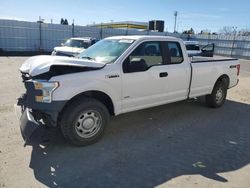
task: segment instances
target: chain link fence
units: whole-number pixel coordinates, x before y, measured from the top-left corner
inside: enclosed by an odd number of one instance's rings
[[[67,39],[71,37],[93,37],[99,39],[111,36],[122,35],[157,35],[172,36],[180,38],[184,40],[192,40],[199,41],[202,46],[203,46],[209,43],[215,43],[215,53],[219,55],[232,56],[234,57],[250,59],[250,37],[239,36],[235,36],[213,35],[190,35],[184,34],[163,32],[141,31],[134,30],[128,29],[121,29],[101,28],[73,25],[66,25],[54,24],[40,23],[30,22],[11,20],[0,20],[0,50],[4,55],[6,51],[7,52],[29,52],[48,53],[52,51],[55,46],[58,46]]]

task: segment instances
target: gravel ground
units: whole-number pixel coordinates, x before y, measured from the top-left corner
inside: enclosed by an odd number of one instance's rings
[[[18,125],[18,121],[14,113],[13,106],[16,97],[24,91],[18,69],[22,63],[28,57],[0,57],[0,154],[0,187],[103,187],[208,187],[241,187],[248,188],[250,184],[250,61],[242,60],[240,82],[238,86],[229,90],[228,99],[223,107],[218,109],[212,109],[205,106],[203,98],[193,102],[181,102],[121,115],[113,118],[102,140],[95,144],[87,147],[74,147],[66,143],[57,129],[40,129],[36,131],[33,137],[25,148],[23,144]]]

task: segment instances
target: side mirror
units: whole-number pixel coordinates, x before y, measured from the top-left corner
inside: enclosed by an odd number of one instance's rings
[[[142,72],[147,70],[148,68],[148,67],[144,59],[140,58],[133,58],[130,60],[129,67],[129,72]]]

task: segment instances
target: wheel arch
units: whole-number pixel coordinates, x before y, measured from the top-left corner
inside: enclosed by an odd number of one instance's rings
[[[214,85],[215,87],[215,84],[219,81],[225,82],[225,83],[228,89],[230,84],[230,79],[228,75],[226,74],[224,74],[220,76],[216,81]]]
[[[110,114],[111,115],[115,115],[115,109],[114,104],[110,96],[107,94],[101,91],[95,90],[90,90],[78,94],[73,97],[69,100],[67,102],[64,106],[60,113],[59,114],[59,119],[63,112],[67,107],[68,106],[73,102],[81,98],[86,97],[93,98],[97,100],[106,106]]]

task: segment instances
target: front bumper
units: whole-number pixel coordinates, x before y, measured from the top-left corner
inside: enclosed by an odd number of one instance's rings
[[[28,140],[29,140],[36,129],[42,126],[56,126],[57,124],[58,116],[61,111],[66,103],[66,101],[53,101],[50,103],[45,103],[37,102],[35,101],[36,91],[35,92],[33,87],[32,89],[32,84],[26,84],[30,82],[25,81],[25,85],[27,90],[27,94],[23,94],[20,98],[18,98],[17,104],[14,106],[16,114],[18,118],[20,124],[20,128],[22,136],[26,144]]]
[[[37,115],[41,117],[39,118],[45,118],[49,121],[51,125],[56,126],[59,113],[61,112],[63,108],[67,101],[53,101],[49,103],[37,102],[36,103],[35,96],[41,95],[41,91],[39,90],[35,90],[34,85],[32,80],[28,80],[24,82],[26,90],[26,94],[22,95],[18,100],[17,104],[21,106],[22,109],[29,108],[30,110],[31,108],[36,120],[36,118]]]
[[[26,144],[28,140],[29,140],[36,129],[41,126],[34,118],[30,110],[30,109],[27,108],[23,110],[21,107],[21,106],[16,105],[14,106],[17,117],[19,119],[20,123],[20,128],[21,134]]]

